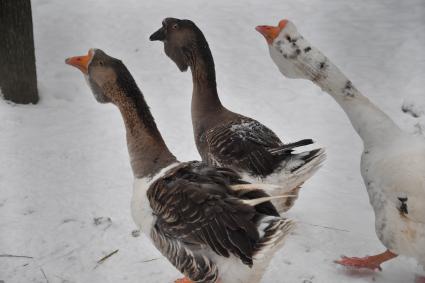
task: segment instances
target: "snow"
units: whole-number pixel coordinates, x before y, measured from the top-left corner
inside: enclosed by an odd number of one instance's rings
[[[170,16],[193,19],[205,33],[215,58],[219,90],[223,103],[229,108],[262,121],[287,142],[311,137],[327,150],[328,157],[323,167],[303,188],[299,199],[288,215],[298,221],[297,229],[273,260],[263,282],[412,282],[416,273],[423,272],[414,259],[399,257],[383,265],[383,272],[353,272],[336,266],[333,261],[341,255],[362,256],[385,250],[374,233],[374,217],[359,171],[361,144],[343,112],[333,100],[308,81],[284,79],[271,60],[264,39],[253,28],[260,24],[276,24],[282,18],[290,18],[303,34],[341,68],[361,91],[367,95],[408,132],[417,132],[419,120],[401,112],[403,100],[415,95],[414,106],[425,112],[422,96],[425,85],[425,39],[424,28],[425,4],[422,0],[400,1],[278,0],[256,1],[179,1],[89,1],[78,0],[72,1],[34,0],[33,5],[37,67],[41,100],[37,106],[18,106],[0,101],[0,228],[0,255],[18,255],[31,257],[0,257],[0,279],[7,283],[36,282],[170,282],[181,276],[153,247],[144,235],[133,237],[135,226],[131,218],[130,205],[132,190],[132,177],[120,114],[114,106],[96,103],[80,72],[64,64],[65,57],[84,54],[92,47],[97,47],[124,61],[144,93],[167,143],[180,160],[199,159],[194,143],[190,117],[191,76],[187,73],[180,73],[174,64],[165,56],[160,43],[148,41],[149,35],[159,27],[163,18]],[[119,251],[100,263],[96,262],[118,249]]]

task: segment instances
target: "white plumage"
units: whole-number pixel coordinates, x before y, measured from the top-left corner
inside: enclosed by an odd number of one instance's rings
[[[366,184],[371,204],[375,212],[375,226],[378,237],[385,246],[395,253],[415,257],[425,267],[425,173],[425,146],[422,140],[406,135],[397,138],[387,145],[368,147],[363,151],[361,166],[362,175]],[[402,211],[403,200],[405,200],[407,213]]]
[[[312,81],[333,97],[346,113],[356,131],[363,140],[364,148],[361,161],[361,171],[375,214],[376,234],[383,244],[394,254],[415,257],[421,265],[425,267],[425,144],[423,140],[404,132],[383,112],[357,90],[349,79],[325,56],[299,33],[293,23],[283,20],[278,27],[260,26],[256,29],[265,36],[269,43],[270,55],[282,74],[289,78],[302,78]],[[360,267],[371,267],[363,264],[362,260],[374,260],[378,268],[380,263],[391,258],[380,259],[371,257],[361,259],[355,258],[349,265]]]
[[[133,188],[133,192],[131,202],[131,212],[133,220],[136,224],[139,229],[150,239],[150,232],[155,220],[151,206],[147,197],[147,192],[150,186],[158,179],[162,177],[169,170],[180,164],[176,162],[164,168],[158,173],[154,177],[136,178],[134,179]]]

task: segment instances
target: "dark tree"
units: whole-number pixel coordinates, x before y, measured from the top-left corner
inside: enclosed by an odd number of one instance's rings
[[[0,87],[5,99],[24,104],[38,102],[37,80],[36,73],[35,58],[31,4],[30,0],[0,0]]]

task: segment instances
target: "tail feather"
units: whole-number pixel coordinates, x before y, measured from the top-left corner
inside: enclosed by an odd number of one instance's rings
[[[295,155],[298,157],[298,155],[300,159],[304,161],[304,164],[301,165],[291,170],[294,171],[305,165],[314,159],[319,155],[325,152],[324,151],[324,150],[320,148],[318,149],[312,150],[308,152],[306,152],[299,154]]]
[[[285,242],[285,238],[289,235],[294,225],[294,223],[288,219],[274,216],[266,216],[260,220],[257,226],[258,231],[260,234],[260,240],[253,246],[253,266],[246,271],[244,282],[260,282],[271,260],[276,252],[282,247]]]
[[[263,265],[265,260],[269,260],[273,255],[284,243],[285,238],[286,238],[295,226],[294,222],[288,219],[279,217],[265,217],[261,222],[259,229],[261,237],[259,242],[255,245],[254,250],[254,255],[253,257],[254,261],[262,261]]]
[[[273,200],[272,202],[280,213],[287,211],[293,206],[298,196],[301,185],[311,177],[321,166],[326,157],[325,149],[321,148],[293,155],[293,157],[282,165],[281,171],[269,179],[266,179],[265,182],[270,183],[277,184],[279,187],[274,186],[264,190],[269,194],[273,196],[285,194],[295,195],[296,196],[285,200],[281,199]]]
[[[308,145],[312,144],[315,142],[311,139],[304,139],[299,141],[287,144],[284,145],[278,148],[274,148],[268,151],[272,154],[275,155],[286,154],[292,152],[294,148]]]
[[[281,214],[287,211],[294,206],[295,203],[298,198],[300,189],[301,189],[301,185],[292,189],[289,193],[293,197],[289,197],[285,199],[281,198],[279,199],[275,199],[271,201],[272,203],[275,207],[279,214]]]
[[[295,195],[280,195],[278,196],[274,196],[264,197],[253,199],[245,200],[241,200],[243,203],[252,206],[256,206],[262,203],[272,201],[270,200],[279,199],[285,198],[284,199],[296,197]]]
[[[296,155],[294,159],[299,159],[303,161],[303,164],[300,165],[292,169],[291,172],[295,175],[300,175],[309,176],[299,183],[303,183],[305,181],[315,173],[321,166],[323,162],[326,158],[326,153],[324,148],[320,148],[318,149],[312,150],[308,152],[301,153]]]

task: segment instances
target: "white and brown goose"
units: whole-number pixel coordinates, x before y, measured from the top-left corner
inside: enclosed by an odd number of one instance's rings
[[[214,61],[208,44],[202,32],[192,21],[172,18],[165,18],[161,28],[150,36],[151,41],[159,40],[163,42],[166,55],[173,60],[181,71],[185,71],[190,67],[193,83],[192,103],[191,111],[195,142],[203,161],[209,164],[228,167],[243,175],[246,180],[253,182],[260,182],[276,184],[276,187],[267,192],[273,195],[290,192],[297,195],[300,186],[316,172],[325,157],[324,149],[318,149],[297,153],[293,151],[298,147],[314,143],[311,139],[307,139],[292,143],[284,144],[274,132],[256,120],[228,110],[221,103],[217,91]],[[273,201],[280,212],[288,210],[293,204],[296,198],[283,201]]]
[[[303,78],[311,81],[333,97],[345,112],[355,130],[363,141],[364,149],[361,160],[361,171],[369,196],[370,201],[375,213],[375,225],[377,236],[388,250],[382,254],[360,258],[349,258],[345,257],[337,262],[343,265],[363,268],[380,269],[380,264],[399,255],[415,257],[421,265],[425,265],[425,144],[421,138],[405,133],[395,124],[391,118],[382,111],[360,92],[346,76],[324,55],[301,35],[293,23],[283,19],[277,26],[260,26],[256,28],[267,40],[271,57],[283,75],[290,78]]]
[[[219,168],[195,161],[187,162],[179,162],[169,150],[161,136],[144,98],[129,71],[121,61],[109,56],[99,49],[91,49],[87,55],[69,58],[66,63],[79,68],[84,74],[97,101],[101,103],[112,103],[117,106],[121,113],[125,124],[128,148],[135,180],[131,208],[133,219],[140,229],[148,236],[159,251],[186,277],[175,282],[234,283],[259,282],[272,256],[282,245],[293,225],[290,220],[280,217],[274,206],[268,201],[272,198],[254,184],[245,183],[238,174],[230,169]]]

